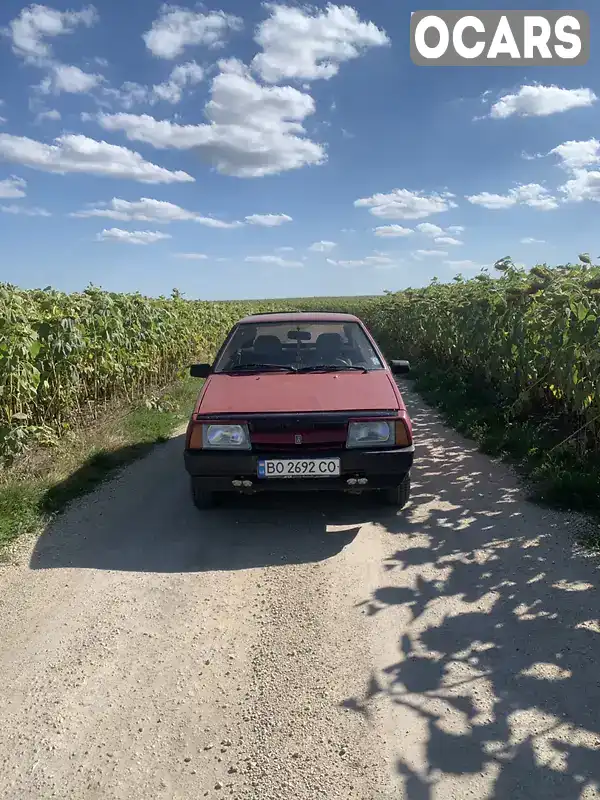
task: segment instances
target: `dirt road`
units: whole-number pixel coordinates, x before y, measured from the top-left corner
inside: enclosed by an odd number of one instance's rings
[[[191,504],[181,458],[182,438],[174,439],[74,506],[36,542],[25,543],[11,563],[0,568],[0,795],[3,800],[190,800],[225,797],[251,800],[411,800],[520,799],[568,800],[600,798],[600,634],[599,559],[584,556],[571,544],[576,517],[545,510],[523,501],[513,476],[440,424],[435,414],[406,392],[419,444],[411,505],[399,514],[356,498],[289,498],[240,500],[226,509],[198,513]]]

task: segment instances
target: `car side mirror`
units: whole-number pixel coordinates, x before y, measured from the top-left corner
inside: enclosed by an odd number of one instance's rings
[[[202,364],[194,364],[190,366],[190,376],[196,378],[207,378],[210,374],[212,368],[211,364],[204,363]]]
[[[406,374],[410,372],[410,365],[409,361],[405,360],[390,360],[390,366],[391,370],[394,375],[399,375]]]

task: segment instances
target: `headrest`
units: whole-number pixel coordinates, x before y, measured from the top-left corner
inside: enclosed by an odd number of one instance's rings
[[[327,349],[342,348],[342,337],[337,333],[321,333],[316,340],[316,345],[317,349]]]
[[[268,350],[281,349],[281,343],[278,337],[273,335],[262,335],[257,337],[254,343],[254,350]]]

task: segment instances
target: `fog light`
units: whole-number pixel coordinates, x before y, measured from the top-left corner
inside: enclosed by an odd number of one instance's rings
[[[357,482],[361,485],[364,485],[368,483],[368,479],[364,478],[360,478]]]
[[[351,478],[347,479],[347,484],[350,485],[356,485],[357,481],[358,480],[354,478]]]
[[[233,486],[237,487],[241,487],[242,485],[242,481],[240,480],[233,480],[232,483]]]
[[[241,482],[244,487],[251,487],[252,485],[252,481],[248,480],[245,480]]]

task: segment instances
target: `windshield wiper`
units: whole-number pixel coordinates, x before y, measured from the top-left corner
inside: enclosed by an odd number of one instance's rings
[[[262,371],[285,372],[296,372],[296,369],[290,366],[286,366],[273,364],[251,363],[249,364],[242,364],[233,366],[231,369],[226,371],[229,374],[236,372],[249,371]]]
[[[317,372],[326,372],[349,371],[360,371],[364,373],[368,373],[368,369],[364,367],[352,365],[315,365],[313,366],[306,366],[298,369],[298,373]]]

